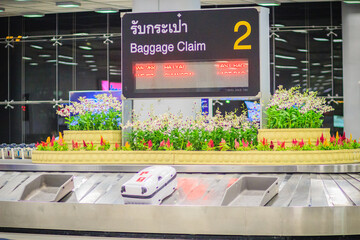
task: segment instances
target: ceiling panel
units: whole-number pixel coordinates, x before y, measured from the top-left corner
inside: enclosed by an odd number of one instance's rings
[[[0,7],[5,8],[5,12],[0,13],[0,17],[17,16],[21,16],[25,12],[39,12],[44,14],[59,13],[72,12],[76,12],[93,11],[98,8],[115,8],[121,10],[126,10],[131,9],[132,5],[132,0],[112,0],[108,1],[100,0],[73,0],[81,3],[81,6],[76,8],[62,8],[56,6],[56,2],[61,1],[68,1],[66,0],[30,0],[26,1],[6,0],[0,0]],[[260,1],[254,0],[202,0],[201,3],[203,5],[217,5],[250,4],[254,4]],[[328,0],[280,0],[278,1],[284,3],[295,2],[319,2],[330,1]],[[329,0],[332,1],[337,1],[335,0]]]

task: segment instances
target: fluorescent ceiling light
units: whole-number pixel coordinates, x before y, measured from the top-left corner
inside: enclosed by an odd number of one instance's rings
[[[80,3],[72,1],[66,1],[62,2],[56,2],[56,6],[66,8],[80,7],[81,5]]]
[[[92,48],[87,46],[79,46],[80,49],[87,50],[92,50]]]
[[[5,8],[0,7],[0,12],[4,12],[5,10]]]
[[[75,33],[72,35],[77,36],[85,36],[90,34],[88,33]]]
[[[333,78],[336,79],[343,79],[343,77],[334,76]]]
[[[259,1],[256,1],[258,5],[263,6],[268,6],[266,7],[273,6],[280,6],[280,2],[273,0],[263,0]]]
[[[273,24],[270,26],[275,27],[285,27],[285,25],[281,24]]]
[[[302,63],[309,63],[309,61],[304,60],[302,61],[300,62]]]
[[[321,73],[331,73],[331,71],[329,70],[325,70],[327,71],[321,71]]]
[[[39,64],[34,62],[29,64],[29,65],[33,66],[37,66]]]
[[[98,71],[98,69],[91,69],[91,71]]]
[[[42,58],[51,57],[51,55],[45,54],[40,54],[42,55],[37,55]]]
[[[334,68],[334,71],[342,71],[344,69],[340,68]]]
[[[110,75],[121,75],[121,73],[111,72],[110,71]]]
[[[343,42],[342,39],[333,39],[334,44],[335,43],[339,43]]]
[[[326,38],[312,38],[316,41],[325,42],[326,42],[330,40]]]
[[[296,60],[296,58],[295,57],[280,55],[275,55],[276,58],[286,59],[291,60]]]
[[[360,4],[360,1],[356,0],[344,0],[344,3],[351,4]]]
[[[286,66],[276,65],[275,68],[284,69],[298,69],[298,67],[296,66]]]
[[[291,76],[299,76],[301,74],[297,73],[293,73],[295,74],[291,74]]]
[[[302,71],[309,71],[307,70],[309,69],[306,68],[302,69]]]
[[[59,64],[70,65],[78,65],[78,63],[71,62],[59,61]]]
[[[24,57],[21,58],[24,60],[32,60],[32,58],[24,56]]]
[[[121,72],[121,70],[119,69],[110,69],[110,72]]]
[[[50,60],[46,60],[47,64],[48,63],[56,62],[56,60],[54,59]]]
[[[30,45],[30,47],[37,49],[43,49],[43,47],[36,45]]]
[[[313,66],[320,66],[322,64],[318,63],[312,63]]]
[[[287,43],[287,40],[280,38],[275,38],[276,41],[279,41]]]
[[[99,8],[94,10],[96,11],[94,12],[99,13],[117,13],[118,11],[117,9],[113,8]]]
[[[43,17],[44,15],[44,14],[36,12],[26,12],[28,13],[23,13],[22,16],[25,17],[30,18],[34,18]]]
[[[98,67],[96,66],[98,65],[89,65],[89,67],[94,68]]]
[[[73,57],[62,55],[58,55],[59,58],[70,59],[68,60],[73,60]]]
[[[298,33],[307,33],[307,30],[293,30],[293,32]]]
[[[308,50],[304,49],[297,49],[297,51],[302,52],[308,52]]]
[[[93,60],[89,60],[85,61],[85,63],[95,63],[95,61]]]
[[[332,64],[325,64],[327,65],[322,65],[325,67],[332,67]]]
[[[83,55],[84,58],[93,58],[95,56],[93,55]]]

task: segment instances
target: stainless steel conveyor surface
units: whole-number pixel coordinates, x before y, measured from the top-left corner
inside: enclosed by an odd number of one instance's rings
[[[161,205],[174,206],[220,206],[225,190],[233,183],[243,175],[268,176],[275,176],[279,177],[279,193],[265,206],[280,207],[304,207],[341,206],[360,206],[360,174],[356,173],[323,174],[315,173],[281,173],[277,174],[261,173],[228,174],[214,173],[209,174],[191,173],[179,173],[177,179],[178,183],[177,190],[168,198]],[[61,201],[70,203],[107,204],[123,204],[123,200],[120,192],[121,185],[133,176],[134,173],[99,173],[65,172],[74,176],[74,188],[73,192]],[[41,174],[60,174],[62,173],[34,172],[13,172],[9,171],[0,173],[0,201],[17,201],[17,197],[27,183]]]

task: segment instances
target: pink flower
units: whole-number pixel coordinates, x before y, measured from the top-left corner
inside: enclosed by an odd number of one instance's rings
[[[336,141],[336,137],[332,136],[331,138],[330,136],[330,142],[333,143]]]
[[[245,146],[245,148],[249,146],[249,143],[247,141],[246,144],[243,138],[242,140],[242,144],[244,148]]]
[[[86,149],[87,145],[86,142],[83,140],[83,145]]]
[[[317,142],[316,142],[315,146],[319,146],[320,142],[319,143],[319,138],[317,138]]]
[[[296,146],[298,142],[295,138],[294,140],[293,138],[292,143],[295,147]]]
[[[241,146],[240,145],[239,142],[235,139],[234,148],[237,149]]]
[[[303,140],[303,138],[301,142],[299,142],[299,145],[301,149],[305,144]]]
[[[186,146],[188,148],[190,148],[192,145],[189,140]]]
[[[166,143],[166,147],[169,148],[170,148],[171,144],[170,143],[169,137]]]
[[[165,141],[163,141],[165,140],[161,141],[159,147],[164,147],[165,145]]]
[[[320,138],[320,142],[323,143],[324,143],[324,139],[325,141],[323,134],[323,132]]]

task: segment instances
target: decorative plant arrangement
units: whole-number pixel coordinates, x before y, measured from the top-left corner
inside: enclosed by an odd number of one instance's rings
[[[332,136],[328,141],[323,135],[317,139],[316,143],[311,143],[310,140],[306,142],[302,139],[301,140],[293,139],[292,146],[288,147],[285,146],[285,142],[279,142],[275,143],[264,138],[260,140],[258,146],[255,148],[259,151],[305,151],[328,150],[334,150],[355,149],[360,148],[360,142],[353,140],[350,134],[350,138],[346,138],[345,133],[341,137],[337,132],[336,136]]]
[[[110,94],[109,95],[105,93],[106,94],[101,94],[95,95],[95,99],[89,99],[82,97],[78,98],[79,102],[74,102],[70,105],[61,105],[57,112],[59,116],[65,117],[66,121],[70,130],[121,130],[122,112],[122,106],[121,101],[114,97]]]
[[[335,110],[326,104],[325,98],[321,97],[317,97],[317,93],[308,91],[308,90],[303,93],[299,92],[299,87],[294,87],[288,90],[284,89],[280,85],[275,93],[271,98],[266,110],[267,120],[267,128],[271,129],[288,128],[319,128],[322,126],[324,113]]]
[[[234,112],[226,113],[224,117],[218,111],[214,117],[198,114],[194,120],[187,118],[185,120],[181,114],[177,115],[166,113],[158,116],[150,113],[148,120],[143,121],[135,120],[132,124],[128,124],[123,128],[133,128],[130,137],[130,146],[132,150],[186,150],[190,151],[209,150],[219,150],[223,151],[230,150],[236,150],[244,145],[248,147],[250,143],[256,145],[257,143],[257,132],[258,124],[255,122],[248,122],[245,112],[238,117]]]

